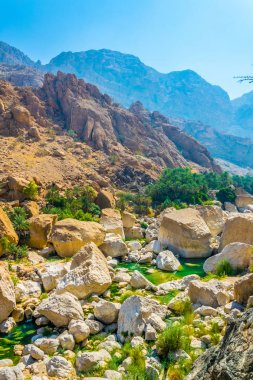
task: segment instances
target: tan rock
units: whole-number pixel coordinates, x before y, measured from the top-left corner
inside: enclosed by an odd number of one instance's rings
[[[9,218],[2,208],[0,208],[0,239],[5,237],[7,238],[9,242],[16,244],[18,243],[18,236],[15,231],[13,226]],[[4,248],[0,242],[0,257],[4,252]]]
[[[79,252],[74,256],[71,265],[70,272],[65,275],[60,281],[57,288],[60,292],[67,291],[81,299],[87,297],[93,293],[102,294],[108,288],[111,283],[111,279],[106,258],[104,256],[94,243],[90,243],[81,248]]]
[[[119,312],[121,305],[120,303],[116,303],[108,301],[101,299],[101,300],[93,305],[94,309],[94,314],[96,319],[105,324],[110,324],[116,322],[117,322]]]
[[[29,219],[29,223],[30,237],[29,245],[33,248],[40,249],[46,248],[51,237],[53,227],[57,220],[57,215],[45,214],[40,214]]]
[[[216,280],[211,280],[207,282],[200,281],[196,280],[189,283],[188,294],[190,299],[192,303],[200,304],[206,306],[210,306],[216,309],[218,306],[222,306],[226,304],[230,301],[230,298],[228,290],[225,284],[220,281]]]
[[[40,211],[39,206],[35,201],[27,201],[23,203],[23,207],[24,207],[27,214],[29,218],[39,215]]]
[[[83,319],[83,313],[82,308],[80,303],[75,296],[69,293],[59,294],[56,293],[49,296],[49,298],[43,300],[40,305],[36,308],[36,312],[45,317],[52,322],[55,326],[59,327],[63,326],[67,326],[72,319],[78,320]]]
[[[124,228],[124,231],[126,238],[131,239],[142,239],[143,237],[143,232],[141,227],[139,226],[134,226],[130,228]]]
[[[126,255],[128,253],[128,249],[126,243],[123,241],[121,236],[113,233],[107,233],[105,239],[103,243],[100,247],[101,251],[103,252],[105,256],[117,257]]]
[[[0,323],[8,318],[8,317],[12,312],[14,309],[16,305],[15,296],[15,292],[13,283],[7,269],[6,269],[4,265],[0,265]]]
[[[118,329],[117,333],[120,340],[123,341],[126,335],[129,337],[134,336],[140,336],[144,333],[146,325],[148,324],[148,320],[150,316],[154,313],[164,319],[167,311],[167,307],[162,305],[157,301],[143,297],[139,296],[131,296],[124,301],[122,305],[119,313],[118,322]]]
[[[219,249],[221,252],[225,246],[231,243],[236,242],[240,242],[252,245],[253,243],[253,214],[245,213],[247,214],[239,214],[231,216],[225,223],[223,232],[221,237],[221,241]]]
[[[245,191],[246,190],[242,189],[243,188],[237,190],[237,194],[236,198],[235,203],[238,208],[247,208],[248,205],[253,205],[253,196]]]
[[[26,179],[21,177],[15,176],[9,176],[7,180],[8,184],[9,191],[8,196],[10,200],[16,200],[23,201],[27,198],[26,197],[23,191],[25,187],[29,184],[29,181]]]
[[[234,285],[234,293],[235,299],[238,303],[246,305],[248,301],[249,297],[253,296],[253,273],[251,273],[244,276],[243,276],[236,281]]]
[[[166,209],[162,217],[159,233],[159,240],[164,246],[168,246],[170,250],[177,252],[180,256],[188,258],[209,257],[212,251],[211,244],[211,233],[207,225],[197,210],[192,208],[180,209],[182,210]]]
[[[221,207],[213,205],[214,206],[210,205],[211,206],[198,206],[197,209],[207,225],[212,235],[215,236],[219,235],[222,231],[227,217],[226,213],[221,209]]]
[[[18,105],[16,105],[16,106],[12,108],[12,113],[15,120],[20,123],[29,126],[30,124],[30,117],[31,117],[30,113],[25,107]]]
[[[132,228],[135,224],[137,220],[136,219],[135,215],[133,215],[133,214],[126,211],[123,211],[122,213],[122,217],[123,227],[126,228]]]
[[[107,208],[102,210],[102,212],[100,222],[102,226],[103,226],[107,233],[112,233],[119,234],[123,238],[125,237],[123,228],[123,224],[121,218],[120,211],[109,208]]]
[[[115,199],[113,195],[109,190],[104,189],[99,192],[96,202],[101,209],[110,208],[115,208],[116,206],[116,204]]]
[[[103,227],[99,223],[82,221],[77,220],[68,218],[57,222],[54,226],[51,240],[58,255],[62,257],[71,257],[75,255],[80,249],[80,248],[89,243],[92,242],[99,246],[103,243],[105,236],[105,232]]]
[[[205,262],[203,268],[206,273],[212,272],[215,273],[216,269],[218,263],[223,260],[227,260],[235,270],[240,269],[245,269],[249,267],[251,261],[253,248],[250,244],[240,243],[235,242],[225,246],[221,253],[215,255],[208,258]]]

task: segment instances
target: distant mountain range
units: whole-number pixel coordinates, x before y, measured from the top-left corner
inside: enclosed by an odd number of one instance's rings
[[[158,111],[171,119],[179,119],[179,125],[183,125],[186,130],[198,139],[212,152],[213,156],[229,160],[240,165],[253,167],[250,153],[247,158],[247,151],[251,153],[252,143],[246,139],[253,138],[253,91],[237,99],[231,101],[227,93],[220,87],[209,83],[196,73],[190,70],[177,71],[166,74],[162,74],[141,62],[139,58],[131,55],[105,49],[99,50],[91,50],[84,52],[63,52],[54,58],[46,65],[33,61],[19,50],[5,43],[0,42],[0,79],[5,79],[17,85],[29,85],[40,87],[42,82],[44,72],[54,72],[60,71],[68,73],[72,73],[90,83],[94,84],[103,92],[111,96],[113,100],[126,107],[130,107],[133,102],[140,101],[149,111]],[[223,134],[231,134],[241,137],[227,136]],[[239,154],[242,145],[244,154]],[[209,130],[203,134],[203,129]],[[235,149],[234,154],[231,149]],[[246,140],[241,139],[243,136]]]

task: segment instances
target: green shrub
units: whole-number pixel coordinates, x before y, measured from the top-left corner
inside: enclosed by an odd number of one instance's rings
[[[231,187],[228,187],[220,189],[216,195],[216,197],[219,201],[223,203],[225,202],[229,202],[234,203],[236,196],[235,190]]]
[[[34,180],[31,180],[25,188],[24,186],[23,192],[26,197],[31,200],[33,200],[37,197],[39,188],[37,184],[36,184]]]
[[[168,360],[170,355],[171,354],[177,350],[182,349],[188,349],[189,345],[189,337],[183,330],[182,326],[183,325],[178,322],[174,322],[176,323],[170,323],[167,327],[159,336],[157,342],[157,348],[159,356],[163,359]]]
[[[13,259],[11,260],[19,261],[27,257],[27,246],[23,245],[22,246],[18,245],[14,245],[16,244],[10,242],[7,237],[2,237],[0,240],[0,244],[2,245],[4,253],[8,255],[8,259]]]
[[[219,276],[229,276],[233,275],[235,271],[230,263],[227,259],[225,259],[218,262],[215,268],[215,273]]]
[[[6,210],[9,217],[12,223],[15,230],[19,236],[24,235],[25,235],[28,230],[29,232],[29,225],[26,212],[24,208],[22,207],[15,207],[15,208],[10,211],[11,210]]]
[[[94,203],[97,196],[97,192],[90,186],[86,186],[82,188],[80,187],[75,187],[70,190],[66,190],[64,194],[60,194],[58,190],[54,186],[47,192],[46,199],[47,203],[45,208],[43,210],[44,213],[57,214],[59,219],[60,220],[68,218],[72,218],[83,221],[92,221],[97,220],[100,214],[100,210],[99,206]]]

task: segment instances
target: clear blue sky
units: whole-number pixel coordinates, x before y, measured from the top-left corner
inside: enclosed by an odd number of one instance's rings
[[[162,72],[169,72],[173,70],[191,69],[197,72],[212,83],[221,85],[233,98],[253,89],[253,85],[243,84],[238,84],[233,77],[241,74],[253,74],[253,50],[252,46],[253,32],[253,0],[0,0],[0,39],[22,50],[34,60],[41,59],[43,63],[47,63],[50,59],[62,51],[80,51],[84,50],[106,48],[136,55],[146,64],[151,66]]]

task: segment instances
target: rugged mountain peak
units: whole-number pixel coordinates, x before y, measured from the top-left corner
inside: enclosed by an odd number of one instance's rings
[[[33,61],[26,55],[23,52],[16,48],[4,42],[0,41],[0,61],[1,63],[5,63],[11,65],[22,65],[34,67],[36,65],[34,61]]]

